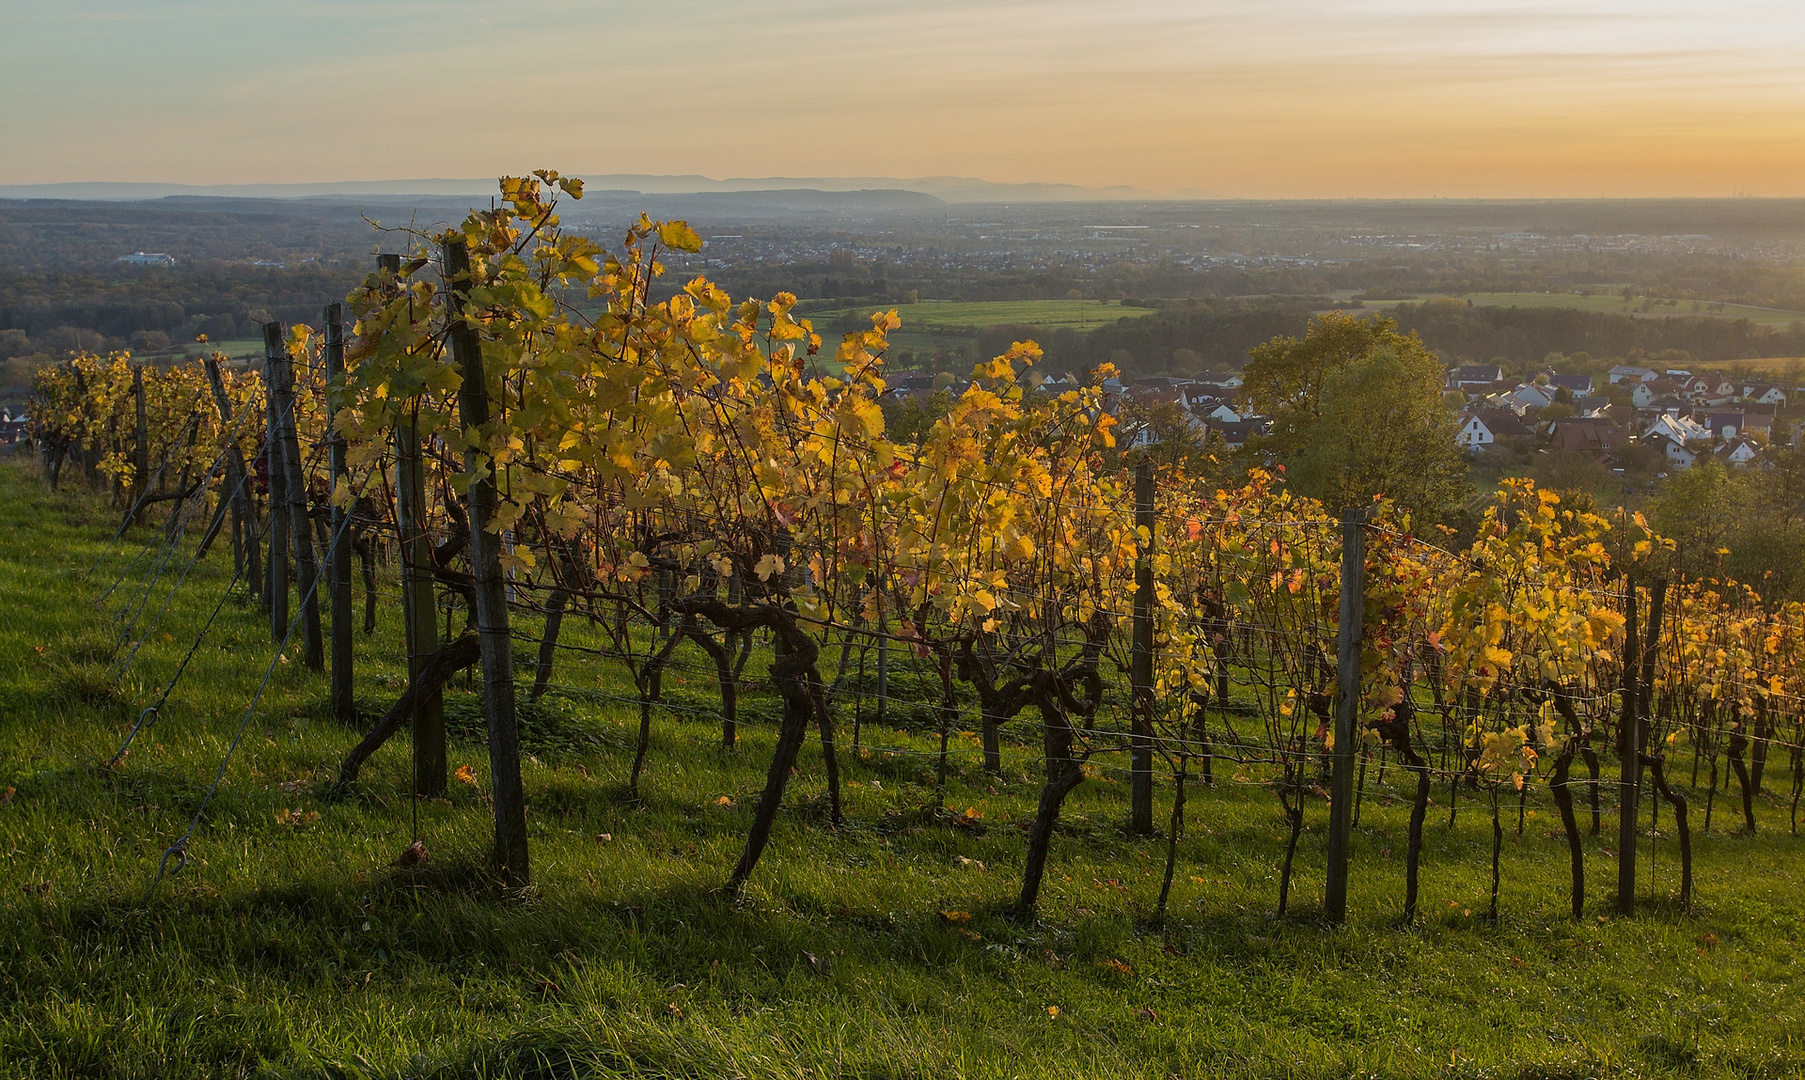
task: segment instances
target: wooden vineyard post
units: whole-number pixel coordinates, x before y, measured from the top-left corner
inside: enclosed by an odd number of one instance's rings
[[[134,470],[132,487],[129,494],[134,512],[134,523],[142,519],[149,479],[148,454],[147,408],[142,364],[133,364],[132,369],[132,388],[135,405],[135,430],[133,464]]]
[[[881,726],[887,722],[888,673],[888,661],[889,641],[886,605],[887,598],[880,579],[877,601],[877,634],[875,684],[876,706],[876,722]]]
[[[1650,597],[1643,634],[1640,643],[1635,636],[1633,616],[1626,625],[1626,666],[1639,669],[1631,676],[1620,737],[1620,798],[1622,802],[1619,845],[1619,907],[1623,915],[1633,915],[1637,854],[1637,827],[1649,724],[1649,714],[1667,582],[1657,578],[1648,585]],[[1653,805],[1658,807],[1658,794]]]
[[[329,535],[331,635],[331,699],[334,716],[345,723],[355,723],[356,713],[353,689],[353,626],[352,553],[346,525],[347,509],[340,501],[349,484],[346,466],[346,439],[336,429],[337,408],[333,404],[333,394],[342,388],[345,378],[344,364],[343,305],[335,303],[325,306],[323,321],[325,330],[324,351],[327,387],[328,444],[331,503]]]
[[[289,565],[288,538],[290,531],[285,469],[283,465],[278,405],[275,390],[277,380],[275,355],[269,343],[273,339],[279,347],[281,338],[280,324],[272,323],[265,327],[266,343],[263,378],[266,419],[264,457],[268,491],[268,526],[265,534],[269,537],[265,599],[269,614],[272,641],[280,643],[285,639],[289,618]]]
[[[1147,836],[1153,833],[1153,656],[1154,634],[1152,609],[1153,575],[1152,545],[1155,525],[1154,482],[1151,461],[1143,457],[1137,468],[1135,487],[1136,500],[1135,521],[1137,532],[1136,588],[1133,604],[1133,634],[1131,664],[1132,716],[1131,753],[1131,829],[1136,835]]]
[[[299,447],[292,361],[283,340],[281,323],[265,324],[265,347],[277,380],[274,386],[284,480],[284,492],[288,506],[289,541],[292,545],[296,586],[303,608],[303,649],[305,666],[312,671],[324,670],[324,652],[318,590],[319,572],[313,548],[313,532],[309,515],[309,492]]]
[[[483,470],[483,476],[471,479],[467,495],[475,602],[480,644],[484,703],[488,726],[495,833],[494,861],[504,880],[519,887],[530,881],[518,731],[516,718],[506,586],[500,561],[502,536],[490,527],[496,515],[498,494],[491,463],[480,450],[466,450],[466,471]],[[448,289],[449,337],[452,357],[462,377],[458,393],[460,430],[478,436],[490,422],[490,408],[478,330],[466,319],[471,274],[468,249],[461,236],[443,242],[443,271]]]
[[[1325,917],[1333,924],[1345,922],[1353,805],[1364,603],[1365,513],[1359,509],[1347,510],[1342,518],[1341,600],[1338,639],[1338,683],[1334,721]]]
[[[425,482],[419,436],[405,409],[395,428],[396,484],[396,515],[402,563],[402,617],[408,660],[410,685],[417,685],[428,657],[436,650],[439,642],[431,562],[431,540],[426,524]],[[416,699],[413,717],[415,794],[434,798],[443,794],[447,783],[447,753],[442,689],[435,687],[431,692]],[[387,254],[378,256],[378,272],[395,276],[400,270],[400,255]]]
[[[237,562],[235,569],[243,574],[253,594],[258,593],[262,587],[256,517],[246,464],[235,438],[228,449],[226,468],[226,487],[234,520],[234,537],[241,540],[235,547]],[[233,419],[231,405],[216,356],[209,356],[203,362],[222,427],[229,432]]]
[[[1623,678],[1622,703],[1618,735],[1620,824],[1618,854],[1618,911],[1624,916],[1633,915],[1636,871],[1637,821],[1639,806],[1640,753],[1638,691],[1639,646],[1636,582],[1631,578],[1627,580],[1625,642],[1622,657]]]

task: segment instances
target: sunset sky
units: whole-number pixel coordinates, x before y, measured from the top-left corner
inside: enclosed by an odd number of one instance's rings
[[[1750,0],[1582,0],[1484,3],[1443,0],[1265,0],[1259,2],[839,0],[482,3],[428,0],[164,0],[0,0],[1,184],[102,180],[228,183],[488,176],[546,166],[577,173],[696,173],[712,176],[956,176],[1203,192],[1234,197],[1804,195],[1805,181],[1805,3]]]

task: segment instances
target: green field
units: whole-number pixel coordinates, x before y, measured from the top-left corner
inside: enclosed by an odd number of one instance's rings
[[[1442,298],[1469,300],[1477,306],[1543,308],[1554,308],[1600,313],[1626,314],[1645,317],[1703,317],[1748,320],[1753,323],[1765,325],[1782,325],[1805,320],[1805,311],[1791,311],[1728,303],[1718,305],[1705,301],[1679,301],[1651,304],[1646,311],[1643,306],[1644,297],[1633,297],[1626,303],[1624,297],[1599,294],[1585,295],[1569,292],[1503,292],[1461,294],[1453,297],[1426,294],[1413,301],[1365,301],[1364,307],[1386,309],[1402,304]]]
[[[255,339],[243,339],[211,342],[204,348],[219,351],[234,359],[252,359],[261,360],[264,354],[264,341],[260,338]]]
[[[96,767],[169,680],[231,575],[227,550],[199,565],[121,684],[108,678],[117,609],[142,573],[98,610],[94,602],[150,533],[108,547],[114,513],[85,496],[48,493],[23,466],[0,464],[0,849],[0,1078],[355,1077],[919,1078],[1420,1077],[1426,1078],[1795,1077],[1805,1071],[1805,1009],[1800,1000],[1803,863],[1780,793],[1757,800],[1760,834],[1700,838],[1695,912],[1655,899],[1632,921],[1610,915],[1615,817],[1606,803],[1604,836],[1586,840],[1593,901],[1582,922],[1565,918],[1566,850],[1539,790],[1520,838],[1507,816],[1500,921],[1485,919],[1491,823],[1472,794],[1451,828],[1441,787],[1429,819],[1420,924],[1399,927],[1406,811],[1393,769],[1369,788],[1355,834],[1350,924],[1334,930],[1319,923],[1326,803],[1309,804],[1291,917],[1272,917],[1283,824],[1273,792],[1222,765],[1214,789],[1194,785],[1169,916],[1153,915],[1165,840],[1126,835],[1126,783],[1108,766],[1072,796],[1056,842],[1040,923],[1021,925],[1001,913],[1020,880],[1024,822],[1040,786],[1033,723],[1012,724],[1004,777],[985,776],[961,739],[942,811],[929,771],[931,736],[866,722],[863,755],[844,750],[848,824],[827,825],[822,760],[812,738],[748,898],[731,904],[716,892],[738,852],[772,744],[773,692],[747,686],[739,751],[720,752],[711,679],[674,668],[639,801],[622,788],[636,719],[619,669],[575,653],[559,662],[562,691],[524,714],[534,885],[506,892],[481,870],[489,828],[480,709],[461,681],[448,693],[453,765],[472,765],[478,782],[419,805],[418,830],[433,858],[423,871],[390,866],[413,837],[405,737],[377,754],[350,800],[318,798],[357,732],[323,718],[324,678],[279,662],[263,703],[245,712],[273,652],[262,615],[235,593],[160,716],[117,771]],[[375,709],[398,693],[400,630],[388,605],[376,635],[358,637],[359,697]],[[243,717],[245,737],[192,843],[190,864],[151,891],[157,861],[197,809]],[[1659,898],[1674,894],[1677,860],[1664,834],[1644,889]]]
[[[1798,376],[1800,372],[1805,371],[1805,357],[1770,357],[1725,361],[1695,361],[1690,365],[1695,371],[1718,370],[1730,371],[1747,369],[1758,377],[1776,381]]]
[[[968,331],[996,325],[1015,324],[1033,325],[1044,330],[1061,328],[1090,329],[1125,318],[1135,318],[1153,314],[1153,308],[1130,307],[1093,300],[1055,300],[978,302],[923,300],[912,304],[812,310],[807,314],[820,327],[837,316],[896,308],[905,330],[923,331],[940,330]]]

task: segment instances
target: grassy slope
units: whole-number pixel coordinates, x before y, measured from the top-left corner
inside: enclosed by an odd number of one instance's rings
[[[770,744],[768,725],[748,723],[742,750],[723,755],[707,717],[664,714],[640,804],[622,795],[630,713],[566,700],[535,723],[527,772],[536,885],[523,895],[498,892],[476,870],[488,827],[479,788],[454,783],[450,800],[420,806],[420,829],[435,858],[425,874],[388,868],[410,837],[405,740],[376,756],[355,799],[326,807],[312,796],[356,734],[317,719],[324,681],[282,663],[182,870],[145,899],[159,852],[185,828],[270,653],[255,611],[230,602],[156,726],[115,774],[93,768],[170,673],[224,583],[221,557],[199,568],[117,694],[103,677],[112,624],[88,602],[114,578],[115,555],[90,577],[110,516],[78,496],[51,496],[15,466],[0,473],[0,789],[18,788],[0,814],[0,1076],[534,1075],[964,1077],[1797,1075],[1805,1066],[1805,1029],[1796,987],[1801,865],[1780,804],[1762,803],[1759,837],[1711,836],[1700,844],[1698,912],[1688,918],[1662,908],[1632,922],[1601,918],[1614,867],[1606,840],[1588,841],[1594,908],[1579,925],[1564,919],[1565,850],[1540,799],[1523,838],[1506,841],[1502,922],[1483,920],[1489,824],[1466,797],[1457,827],[1431,812],[1421,926],[1399,930],[1404,809],[1380,789],[1367,800],[1357,836],[1351,925],[1332,932],[1308,916],[1320,893],[1323,804],[1311,805],[1297,883],[1299,917],[1270,919],[1282,829],[1275,800],[1259,786],[1229,783],[1196,795],[1168,923],[1149,921],[1163,844],[1124,837],[1125,787],[1108,779],[1080,787],[1057,845],[1041,925],[1021,928],[993,912],[1018,883],[1022,818],[1034,798],[1033,758],[1019,750],[994,786],[961,758],[948,803],[984,812],[975,830],[915,811],[934,800],[919,758],[877,756],[848,767],[849,828],[823,826],[821,761],[811,743],[749,900],[735,907],[712,894],[735,858]],[[360,689],[373,704],[393,693],[397,629],[390,609],[376,637],[360,640]],[[561,679],[618,692],[617,676],[577,662]],[[926,750],[928,740],[868,726],[868,742]],[[693,676],[672,697],[706,706],[713,685]],[[451,759],[484,770],[469,724]],[[1673,844],[1661,843],[1659,892],[1675,886]],[[943,923],[942,909],[975,913],[969,928]],[[770,696],[753,693],[747,711],[771,716]],[[455,691],[452,713],[473,716],[470,696]]]

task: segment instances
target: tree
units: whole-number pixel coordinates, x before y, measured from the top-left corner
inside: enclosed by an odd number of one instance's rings
[[[1399,335],[1396,322],[1388,317],[1360,318],[1340,312],[1332,312],[1310,319],[1303,341],[1290,337],[1276,337],[1250,350],[1241,397],[1250,410],[1273,418],[1272,440],[1281,446],[1296,430],[1311,423],[1319,411],[1324,382],[1336,371],[1384,346],[1402,354],[1412,354],[1439,369],[1439,363],[1415,335]]]
[[[1243,391],[1252,407],[1272,413],[1272,433],[1256,445],[1286,463],[1291,481],[1300,492],[1322,500],[1332,512],[1370,503],[1375,496],[1386,495],[1417,516],[1436,521],[1451,515],[1466,493],[1466,464],[1454,439],[1456,426],[1452,411],[1441,401],[1442,365],[1415,338],[1398,335],[1390,319],[1357,319],[1336,312],[1313,321],[1303,341],[1276,339],[1254,350]]]
[[[1187,478],[1195,479],[1212,476],[1216,471],[1217,457],[1212,451],[1207,427],[1199,424],[1174,402],[1162,402],[1149,405],[1126,405],[1118,421],[1126,432],[1150,432],[1151,442],[1142,450],[1119,450],[1122,461],[1143,453],[1161,467],[1179,467]],[[1217,449],[1222,449],[1221,439],[1217,437]]]

